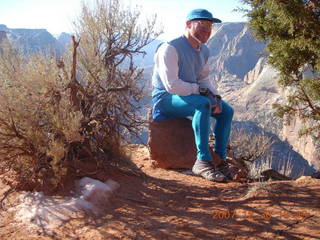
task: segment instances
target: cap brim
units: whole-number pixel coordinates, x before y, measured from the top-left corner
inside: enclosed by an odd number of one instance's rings
[[[221,20],[216,18],[212,18],[212,21],[215,23],[221,23],[222,21]]]
[[[195,18],[187,19],[187,21],[200,20],[205,20],[212,21],[214,23],[219,23],[223,22],[219,19],[215,18],[207,18],[203,17],[201,18]]]

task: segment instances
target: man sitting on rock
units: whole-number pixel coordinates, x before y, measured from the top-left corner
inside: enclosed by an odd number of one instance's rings
[[[186,21],[186,26],[184,35],[161,45],[158,49],[155,56],[155,65],[152,80],[153,89],[152,98],[154,104],[153,109],[153,121],[159,121],[192,116],[192,125],[194,133],[197,152],[197,159],[192,169],[193,173],[211,181],[223,182],[232,177],[230,171],[225,169],[224,174],[213,164],[212,157],[210,153],[209,146],[210,117],[216,118],[214,131],[215,135],[215,152],[225,164],[233,114],[233,109],[229,104],[222,100],[217,91],[212,85],[209,80],[209,66],[208,62],[209,54],[209,50],[205,44],[211,35],[212,28],[214,23],[221,23],[219,19],[213,17],[211,13],[204,9],[194,9],[188,15]]]

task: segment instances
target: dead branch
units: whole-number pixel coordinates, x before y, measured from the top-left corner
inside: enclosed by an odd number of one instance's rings
[[[72,67],[71,74],[71,78],[69,86],[71,90],[71,95],[70,97],[72,102],[75,109],[76,110],[80,110],[80,100],[77,95],[78,91],[78,85],[81,85],[77,82],[76,78],[76,74],[77,56],[77,49],[79,45],[80,41],[76,41],[74,36],[72,36],[73,52]]]

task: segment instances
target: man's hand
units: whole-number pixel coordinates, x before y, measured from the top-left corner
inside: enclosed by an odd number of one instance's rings
[[[208,96],[209,100],[210,99],[212,111],[213,114],[218,114],[222,112],[222,108],[221,97],[220,95],[214,95],[214,94],[210,92]]]
[[[202,95],[208,97],[211,103],[212,111],[213,114],[218,114],[222,112],[222,108],[221,97],[220,95],[216,95],[211,92],[208,88],[199,88],[200,95]]]

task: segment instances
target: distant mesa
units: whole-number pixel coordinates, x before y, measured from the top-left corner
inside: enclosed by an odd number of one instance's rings
[[[70,43],[70,35],[66,33],[60,34],[58,39],[57,39],[45,29],[37,29],[15,28],[9,28],[4,24],[0,24],[0,30],[1,34],[0,36],[0,40],[6,35],[10,43],[18,48],[22,52],[26,55],[31,54],[38,52],[43,52],[46,54],[54,54],[61,55],[65,50],[65,46],[69,39]]]

